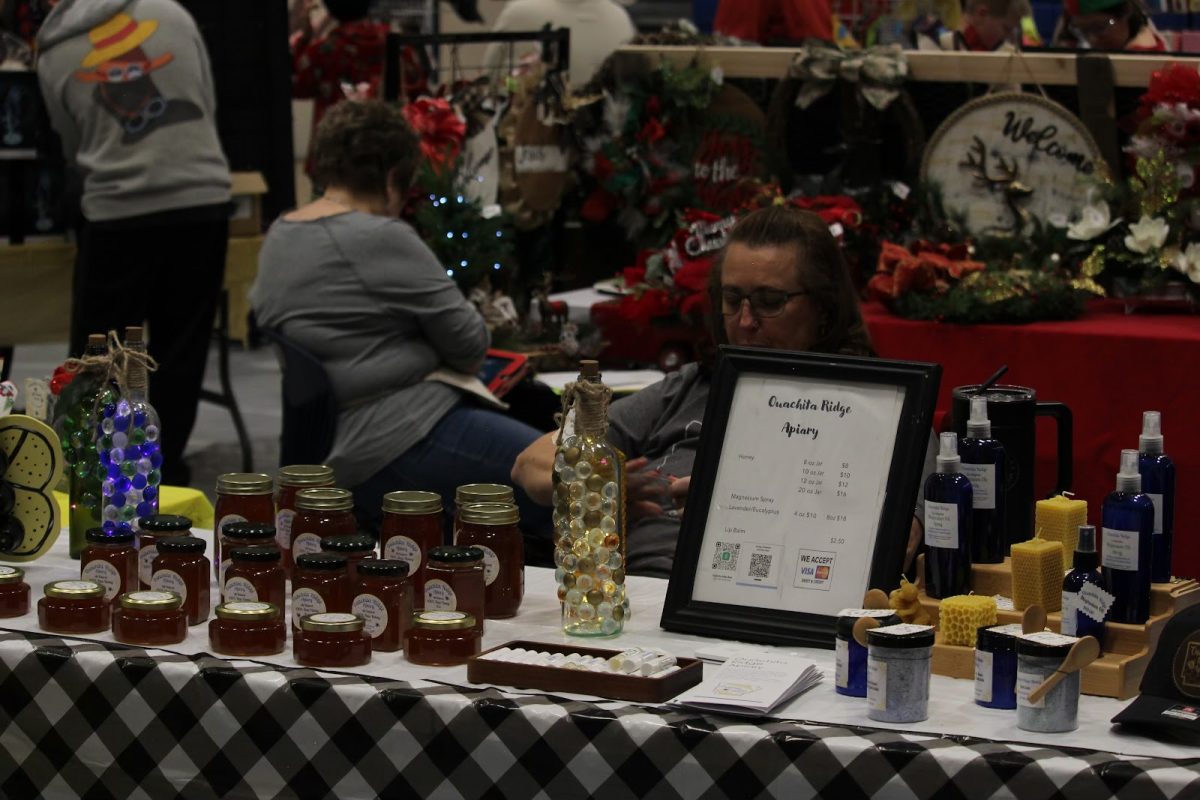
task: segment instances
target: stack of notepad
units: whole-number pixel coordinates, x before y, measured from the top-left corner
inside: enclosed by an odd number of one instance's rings
[[[694,709],[751,716],[763,716],[822,681],[823,674],[813,661],[802,657],[782,654],[734,655],[698,685],[677,696],[672,703]]]

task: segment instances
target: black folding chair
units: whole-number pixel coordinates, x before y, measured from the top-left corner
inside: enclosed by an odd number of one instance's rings
[[[299,464],[322,464],[331,451],[337,426],[337,405],[331,382],[323,365],[311,352],[277,331],[259,327],[259,332],[276,347],[282,371],[282,428],[280,442],[280,466]]]

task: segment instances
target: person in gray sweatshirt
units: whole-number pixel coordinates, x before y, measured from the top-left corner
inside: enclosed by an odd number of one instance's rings
[[[230,171],[217,135],[215,94],[208,57],[195,22],[175,0],[59,0],[37,35],[37,74],[51,122],[61,138],[66,159],[83,180],[81,227],[72,301],[71,353],[79,355],[89,333],[147,324],[149,354],[159,363],[150,380],[150,399],[162,418],[163,482],[186,485],[189,475],[182,456],[195,419],[215,313],[221,292],[227,246],[230,191]]]

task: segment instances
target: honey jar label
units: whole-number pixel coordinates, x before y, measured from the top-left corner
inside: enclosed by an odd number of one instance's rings
[[[96,559],[85,565],[81,571],[82,578],[99,584],[105,588],[105,599],[110,601],[120,593],[121,587],[121,576],[116,567],[104,560]]]
[[[301,617],[314,614],[325,613],[327,609],[323,597],[315,590],[305,587],[292,591],[292,616],[293,622],[298,628]]]
[[[295,537],[292,546],[293,556],[298,557],[302,555],[313,554],[321,552],[321,537],[316,534],[310,533],[302,533]]]
[[[150,585],[153,575],[153,562],[157,555],[157,547],[153,545],[141,547],[138,552],[138,567],[139,579],[142,584]]]
[[[292,529],[293,522],[296,512],[290,509],[282,509],[277,512],[275,519],[276,533],[276,542],[278,547],[282,550],[291,549]]]
[[[483,561],[485,585],[490,586],[498,576],[500,571],[500,559],[493,549],[481,544],[471,545],[477,548],[483,552]]]
[[[452,611],[457,609],[457,597],[451,586],[446,582],[440,579],[430,579],[425,583],[425,609],[430,610]]]
[[[364,628],[372,638],[376,638],[382,634],[387,627],[389,620],[387,607],[379,597],[369,594],[360,594],[354,598],[351,609],[352,613],[362,617],[364,621]]]
[[[259,599],[253,583],[247,579],[239,576],[235,577],[226,581],[222,590],[222,595],[226,603],[235,602],[253,602]]]
[[[153,573],[151,581],[151,590],[165,592],[176,592],[185,603],[187,599],[187,584],[183,577],[173,570],[161,569]]]
[[[384,547],[384,559],[407,561],[409,565],[409,575],[414,574],[421,564],[422,560],[422,554],[421,549],[417,542],[411,538],[403,535],[397,535],[388,539]]]
[[[248,520],[242,516],[234,514],[230,514],[221,518],[218,524],[217,529],[218,535],[223,537],[226,525],[241,522],[247,522]]]

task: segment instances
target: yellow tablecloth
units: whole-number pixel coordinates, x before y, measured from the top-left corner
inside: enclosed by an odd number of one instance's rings
[[[191,519],[194,527],[199,528],[210,529],[214,528],[215,510],[203,492],[189,487],[164,486],[160,488],[159,499],[159,513],[185,516]],[[54,495],[59,507],[63,527],[65,528],[69,519],[69,498],[66,493],[55,491]]]

